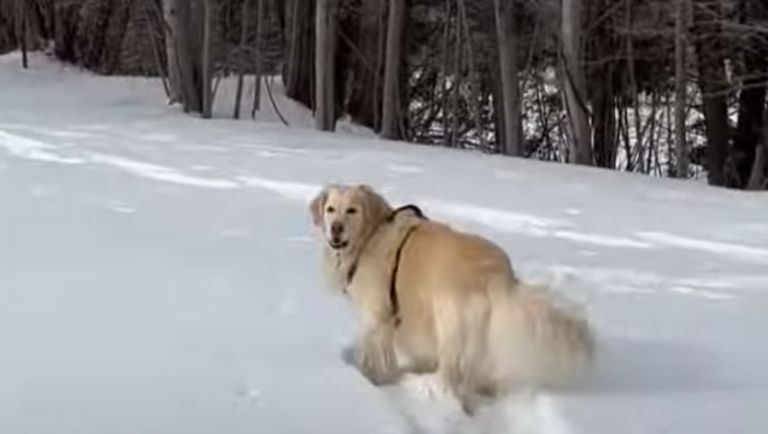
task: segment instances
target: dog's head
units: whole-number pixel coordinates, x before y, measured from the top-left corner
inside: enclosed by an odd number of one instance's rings
[[[390,214],[391,208],[384,198],[377,193],[369,186],[363,184],[354,186],[333,184],[324,187],[310,203],[310,210],[314,225],[321,230],[324,239],[330,248],[340,252],[356,250],[377,226],[382,221]]]

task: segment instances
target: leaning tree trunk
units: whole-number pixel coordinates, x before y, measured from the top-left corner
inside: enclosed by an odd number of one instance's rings
[[[561,33],[561,41],[562,51],[561,56],[564,103],[568,117],[572,136],[569,152],[569,162],[584,165],[593,165],[593,160],[590,125],[586,103],[586,87],[583,68],[581,62],[583,30],[582,25],[582,17],[583,7],[582,0],[562,0]]]
[[[401,105],[399,84],[403,45],[403,38],[406,16],[406,5],[405,0],[390,0],[389,5],[384,75],[382,109],[382,122],[380,136],[386,139],[398,140],[402,137],[400,129],[400,109]]]
[[[496,23],[497,42],[499,53],[499,63],[501,94],[501,105],[503,110],[497,118],[503,127],[503,135],[504,143],[500,147],[503,154],[520,157],[523,153],[522,144],[521,106],[518,74],[519,70],[518,60],[519,56],[518,50],[519,46],[516,31],[516,12],[515,1],[505,0],[494,0],[494,8]]]
[[[694,4],[693,25],[692,31],[697,40],[695,47],[698,59],[699,85],[702,95],[707,141],[707,157],[706,166],[709,184],[720,186],[726,185],[725,168],[728,146],[729,133],[727,103],[727,81],[725,68],[722,35],[720,28],[723,14],[719,0],[695,0]]]

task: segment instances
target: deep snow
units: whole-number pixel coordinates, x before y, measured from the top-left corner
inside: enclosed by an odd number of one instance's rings
[[[594,377],[582,389],[563,394],[517,398],[476,421],[465,421],[456,429],[468,432],[595,433],[768,433],[768,339],[768,195],[714,189],[694,183],[380,141],[362,129],[344,125],[346,135],[311,131],[309,114],[277,95],[294,128],[286,129],[267,111],[258,121],[200,120],[167,105],[157,80],[95,76],[33,55],[30,70],[21,70],[16,53],[0,57],[0,434],[374,433],[437,432],[453,423],[447,406],[428,404],[426,380],[416,380],[402,388],[376,389],[342,361],[341,352],[357,330],[349,305],[322,285],[306,204],[323,183],[334,181],[366,182],[382,190],[394,203],[417,202],[431,216],[493,238],[508,251],[518,272],[526,278],[548,282],[558,291],[585,305],[597,331],[602,353]],[[231,112],[230,97],[217,105],[221,117]]]

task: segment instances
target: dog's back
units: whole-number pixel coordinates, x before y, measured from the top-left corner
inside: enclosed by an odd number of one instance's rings
[[[498,246],[485,238],[455,230],[441,223],[423,222],[411,236],[401,258],[400,275],[397,282],[403,307],[403,324],[406,328],[398,333],[406,342],[409,336],[432,336],[434,362],[456,394],[471,407],[478,395],[497,395],[518,386],[557,385],[572,378],[586,367],[591,360],[594,345],[588,325],[577,312],[558,305],[558,300],[546,288],[529,285],[517,279],[506,253]]]

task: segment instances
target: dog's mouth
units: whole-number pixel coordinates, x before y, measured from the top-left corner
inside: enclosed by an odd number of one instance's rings
[[[329,241],[329,246],[334,249],[336,250],[340,250],[345,248],[349,246],[349,241],[345,240],[333,239]]]

